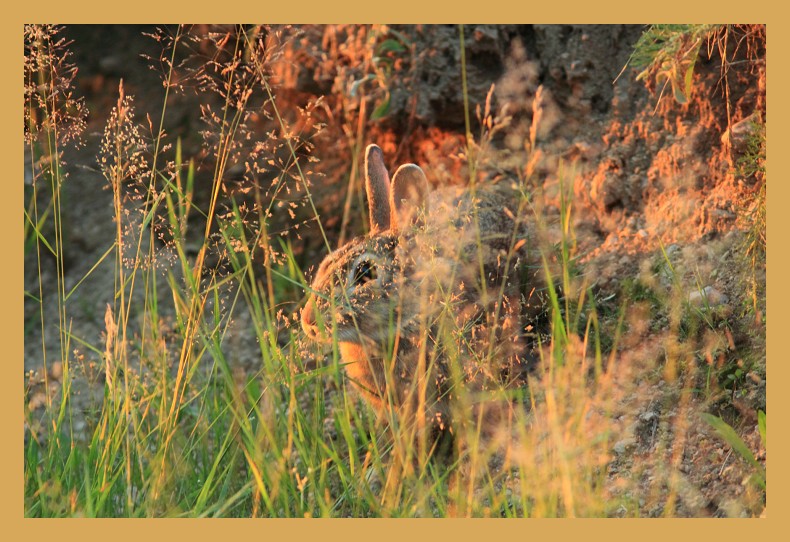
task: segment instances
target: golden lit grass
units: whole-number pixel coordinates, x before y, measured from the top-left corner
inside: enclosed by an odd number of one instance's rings
[[[456,388],[456,455],[447,463],[429,458],[425,443],[415,445],[416,423],[391,410],[379,419],[359,398],[345,374],[336,344],[328,351],[303,343],[294,313],[307,284],[286,236],[271,227],[283,214],[304,209],[319,217],[311,186],[313,162],[311,138],[320,127],[307,108],[296,121],[283,107],[268,75],[282,37],[256,28],[229,28],[211,37],[211,54],[175,78],[183,51],[203,51],[207,44],[184,28],[160,35],[166,94],[161,119],[144,121],[122,86],[104,133],[99,165],[113,197],[113,222],[106,224],[111,247],[90,271],[112,265],[115,288],[107,292],[103,339],[94,343],[70,333],[71,294],[65,286],[61,186],[61,150],[84,129],[84,105],[70,96],[74,75],[57,28],[28,26],[26,32],[26,144],[35,178],[26,201],[26,246],[36,253],[38,285],[25,294],[39,305],[45,397],[42,414],[26,396],[25,513],[29,516],[234,516],[273,517],[458,516],[551,517],[647,515],[655,504],[670,517],[687,484],[680,471],[684,439],[695,412],[697,330],[712,326],[710,313],[689,308],[680,283],[662,298],[647,280],[633,286],[634,298],[598,306],[588,277],[577,267],[568,176],[564,181],[556,246],[544,246],[546,254],[559,252],[559,266],[548,267],[550,327],[540,346],[538,368],[522,390],[489,389],[484,395]],[[210,188],[198,198],[194,163],[183,158],[181,144],[163,131],[169,96],[192,82],[220,105],[203,109],[205,148],[215,163]],[[483,129],[475,141],[467,124],[466,158],[475,181],[491,160],[493,134],[507,126],[508,116],[491,111],[490,97],[478,119]],[[617,448],[647,450],[639,418],[654,401],[677,410],[648,438],[656,446],[632,469]],[[103,372],[102,394],[92,412],[86,412],[73,384],[97,367]],[[233,342],[241,325],[256,350],[253,369],[239,367]],[[349,147],[360,150],[365,144],[364,110],[344,125]],[[272,128],[264,145],[247,146],[254,118],[262,109]],[[665,334],[646,336],[653,300],[670,322]],[[542,110],[539,93],[525,145],[533,152]],[[353,167],[338,227],[346,232],[356,173]],[[223,183],[232,164],[245,163],[244,179],[237,190]],[[41,271],[49,252],[57,268],[54,292]],[[50,326],[58,328],[59,351],[48,351],[43,336]],[[59,388],[47,381],[54,360],[62,367]],[[46,321],[49,303],[56,306],[57,323]],[[528,187],[535,160],[519,182]],[[316,221],[322,242],[329,248],[321,219]],[[384,87],[383,66],[371,66]],[[651,385],[661,378],[667,383],[659,394]]]

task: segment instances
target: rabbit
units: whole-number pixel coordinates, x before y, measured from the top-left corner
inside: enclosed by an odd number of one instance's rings
[[[543,304],[529,294],[537,291],[541,272],[523,212],[517,217],[521,195],[514,182],[482,183],[473,189],[454,187],[431,190],[424,171],[415,164],[400,165],[390,182],[381,149],[373,143],[366,148],[364,169],[370,221],[369,235],[351,241],[328,255],[318,267],[300,320],[308,338],[321,342],[336,340],[345,371],[367,401],[380,412],[392,405],[402,416],[412,416],[436,432],[452,430],[452,399],[457,396],[455,386],[460,384],[479,392],[525,375],[525,329]]]

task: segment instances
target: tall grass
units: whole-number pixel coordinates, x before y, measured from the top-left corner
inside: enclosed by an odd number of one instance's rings
[[[69,298],[64,279],[63,173],[59,165],[63,145],[84,126],[84,107],[70,97],[74,72],[67,67],[67,43],[58,42],[58,28],[30,26],[25,29],[30,64],[26,71],[26,104],[29,156],[36,176],[26,204],[26,241],[37,253],[39,292],[25,292],[40,305],[40,328],[57,327],[61,349],[53,355],[42,342],[43,375],[54,356],[63,366],[61,393],[40,412],[26,408],[25,514],[37,517],[85,516],[396,517],[430,516],[565,517],[642,513],[627,493],[610,489],[611,448],[634,416],[617,411],[631,370],[619,362],[618,342],[626,327],[625,306],[603,316],[575,259],[570,174],[562,174],[558,268],[546,264],[550,326],[539,350],[540,367],[523,390],[494,389],[482,396],[457,388],[457,454],[447,463],[430,458],[425,446],[414,446],[415,422],[390,410],[382,420],[363,403],[345,375],[336,343],[328,352],[303,343],[295,312],[308,283],[286,237],[272,231],[270,219],[280,203],[290,206],[287,191],[298,193],[316,220],[324,245],[329,246],[310,187],[310,134],[296,133],[283,112],[266,63],[277,54],[265,46],[268,31],[237,26],[214,36],[213,56],[191,74],[197,85],[219,97],[219,110],[205,109],[206,148],[215,164],[207,199],[199,197],[196,167],[164,130],[169,95],[185,83],[175,77],[180,52],[198,44],[185,28],[161,34],[164,92],[161,119],[140,124],[133,99],[121,87],[104,133],[99,165],[113,198],[112,247],[91,272],[106,258],[113,260],[114,290],[106,292],[105,332],[101,344],[70,334]],[[84,358],[95,360],[103,375],[103,390],[94,416],[80,410],[72,395],[75,366],[85,368]],[[266,112],[273,124],[267,149],[246,148],[252,110]],[[467,121],[468,156],[476,160],[472,171],[484,167],[486,138],[497,125],[487,103],[480,140],[475,144]],[[243,325],[256,347],[254,368],[240,369],[232,341]],[[226,183],[229,166],[247,160],[245,191],[234,192]],[[272,191],[263,190],[250,163],[276,164]],[[56,259],[56,291],[45,291],[42,269],[47,251]],[[480,405],[498,405],[502,413],[495,425],[488,425]],[[527,179],[522,179],[521,213],[532,212]],[[58,322],[45,322],[45,303],[57,303]],[[77,417],[87,420],[84,430],[74,430]],[[362,121],[351,139],[362,141]]]

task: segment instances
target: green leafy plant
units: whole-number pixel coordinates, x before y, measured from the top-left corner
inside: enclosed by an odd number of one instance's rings
[[[732,427],[721,418],[704,412],[700,417],[714,429],[719,437],[732,447],[732,449],[746,461],[753,468],[752,481],[765,491],[766,487],[766,473],[765,469],[757,460],[749,448]],[[763,447],[766,447],[766,414],[762,411],[758,411],[758,425]]]
[[[643,70],[637,75],[637,80],[655,79],[657,85],[662,85],[660,98],[669,84],[673,96],[678,103],[683,104],[687,103],[691,93],[693,72],[702,46],[725,25],[692,25],[660,24],[650,26],[637,41],[632,54],[623,70],[630,65]]]
[[[395,65],[399,58],[409,51],[410,41],[405,35],[386,26],[381,33],[372,33],[370,39],[375,40],[376,44],[373,48],[373,53],[370,66],[373,71],[354,81],[351,87],[350,93],[352,97],[357,94],[360,86],[370,82],[375,82],[384,93],[384,97],[380,99],[378,104],[371,114],[370,119],[374,120],[384,117],[389,113],[391,97],[390,88],[392,82]]]

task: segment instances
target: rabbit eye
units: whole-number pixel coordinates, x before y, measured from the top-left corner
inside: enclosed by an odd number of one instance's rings
[[[358,263],[354,271],[353,282],[354,285],[366,283],[377,278],[377,271],[374,263],[368,260]]]

